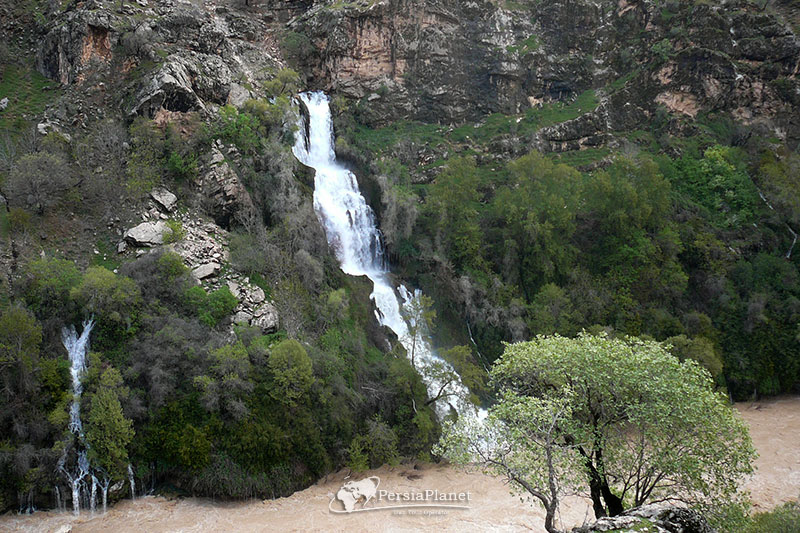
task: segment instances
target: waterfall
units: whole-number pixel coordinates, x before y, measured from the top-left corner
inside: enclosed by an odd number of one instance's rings
[[[68,353],[71,365],[70,371],[73,391],[73,400],[70,410],[70,421],[69,430],[79,438],[83,438],[83,430],[80,415],[80,401],[83,389],[81,378],[86,369],[86,357],[89,350],[89,338],[94,324],[93,320],[89,319],[83,323],[83,331],[79,337],[73,325],[66,327],[62,330],[62,342]]]
[[[313,202],[315,211],[326,233],[327,239],[345,273],[358,276],[365,275],[373,282],[374,288],[371,297],[377,306],[377,320],[394,332],[409,354],[415,351],[415,365],[427,381],[426,385],[431,398],[436,397],[442,387],[451,393],[450,399],[455,399],[457,413],[464,414],[475,409],[467,400],[469,392],[461,382],[442,383],[425,371],[437,362],[451,367],[436,356],[426,336],[420,340],[409,337],[409,326],[404,319],[402,310],[409,311],[415,297],[421,296],[418,291],[411,292],[401,284],[396,290],[390,280],[384,256],[384,250],[374,214],[360,192],[355,175],[336,161],[332,123],[328,98],[323,92],[308,92],[298,96],[308,109],[308,122],[299,121],[300,130],[296,136],[293,153],[302,162],[315,170]],[[445,415],[448,410],[437,406],[439,415]],[[482,417],[484,411],[480,410],[477,414]]]
[[[127,469],[128,474],[131,493],[131,499],[135,501],[135,482],[133,469],[131,464],[128,464]]]
[[[71,364],[70,371],[72,383],[73,400],[70,409],[70,417],[69,430],[74,434],[77,444],[81,445],[84,437],[82,423],[80,417],[80,402],[83,389],[82,378],[86,368],[86,359],[89,349],[89,339],[94,324],[93,319],[83,321],[83,331],[79,337],[74,326],[67,326],[62,331],[62,342],[67,351]],[[66,466],[66,449],[59,462],[59,467],[69,482],[72,494],[73,511],[77,516],[80,511],[81,489],[83,480],[90,475],[91,469],[85,448],[77,453],[77,459],[74,471],[69,471]],[[96,487],[93,481],[90,505],[93,509],[96,493]]]

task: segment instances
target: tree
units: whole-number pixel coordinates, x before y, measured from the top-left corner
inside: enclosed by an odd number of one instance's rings
[[[653,501],[677,500],[711,510],[715,503],[738,501],[738,482],[751,472],[755,453],[745,425],[727,404],[724,395],[714,391],[711,376],[692,359],[681,363],[660,343],[633,338],[613,339],[604,334],[596,336],[582,333],[573,339],[556,336],[540,336],[532,341],[507,346],[505,352],[492,369],[492,379],[502,392],[502,399],[492,411],[500,422],[501,443],[513,438],[524,420],[514,414],[525,405],[533,421],[549,417],[554,420],[551,438],[543,440],[541,427],[536,433],[539,443],[519,441],[519,450],[510,449],[515,460],[529,456],[541,466],[540,450],[555,447],[570,469],[555,471],[558,483],[588,491],[597,517],[620,514],[626,505],[638,506]],[[562,477],[566,470],[579,473],[579,477]],[[493,458],[498,452],[491,448],[485,455]],[[458,435],[465,430],[456,427],[454,434]],[[453,436],[441,441],[446,445]]]
[[[92,396],[89,412],[86,419],[86,437],[88,445],[88,454],[91,464],[100,471],[103,479],[100,483],[103,490],[103,510],[107,505],[107,491],[110,483],[124,479],[128,462],[128,447],[134,436],[133,422],[124,416],[119,397],[127,395],[127,389],[122,386],[122,378],[118,370],[110,367],[101,374],[97,391]]]
[[[296,340],[288,339],[280,342],[271,351],[268,363],[269,368],[273,375],[275,385],[272,394],[275,399],[290,406],[294,406],[308,391],[313,382],[312,363],[304,347]]]
[[[430,215],[436,240],[447,257],[451,259],[457,268],[481,264],[481,234],[478,217],[479,195],[478,189],[479,177],[474,159],[467,157],[459,157],[449,160],[447,167],[437,178],[435,183],[431,186],[425,209]]]
[[[60,155],[47,152],[39,152],[24,155],[20,158],[9,174],[6,186],[6,191],[15,205],[35,208],[38,213],[42,214],[46,208],[57,203],[68,189],[75,185],[69,165]]]
[[[568,272],[576,252],[571,240],[576,228],[575,220],[578,208],[582,201],[582,176],[576,169],[563,164],[556,164],[537,152],[532,152],[508,164],[511,180],[508,186],[499,191],[492,205],[497,217],[503,221],[505,239],[517,253],[517,275],[522,289],[528,298],[532,297],[538,287],[545,282],[562,280]]]
[[[407,325],[408,330],[401,340],[405,347],[411,360],[412,366],[416,368],[416,362],[415,358],[419,348],[424,344],[424,336],[428,334],[432,328],[436,315],[436,311],[432,309],[433,301],[430,297],[425,296],[420,292],[413,294],[406,304],[401,306],[401,315]]]
[[[35,386],[35,377],[42,337],[42,329],[34,317],[25,308],[13,306],[6,309],[0,316],[0,383],[2,387],[0,394],[0,425],[4,422],[7,416],[14,414],[14,406],[19,406],[19,402],[32,392]]]
[[[435,447],[434,452],[445,454],[450,460],[461,464],[480,463],[486,472],[505,477],[510,482],[513,490],[518,493],[526,493],[538,500],[545,508],[545,529],[550,533],[560,533],[555,521],[560,501],[568,487],[576,484],[575,474],[580,470],[580,463],[572,447],[566,443],[563,434],[570,426],[573,406],[569,394],[565,391],[565,397],[545,399],[521,396],[509,392],[492,408],[483,423],[474,418],[462,418],[455,424],[449,421],[445,423],[440,443]]]

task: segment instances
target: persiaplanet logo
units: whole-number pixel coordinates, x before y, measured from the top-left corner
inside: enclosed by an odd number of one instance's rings
[[[382,510],[414,509],[421,508],[454,509],[469,509],[472,496],[471,492],[443,492],[436,489],[429,489],[406,492],[398,492],[380,489],[380,478],[376,476],[372,476],[356,481],[346,481],[329,503],[329,510],[334,513],[341,514]]]

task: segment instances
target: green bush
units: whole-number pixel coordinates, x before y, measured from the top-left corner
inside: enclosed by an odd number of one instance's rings
[[[209,294],[200,286],[192,286],[184,292],[184,305],[194,314],[199,317],[200,321],[209,326],[214,327],[225,317],[231,314],[238,304],[238,300],[230,291],[226,285]]]
[[[751,517],[750,522],[741,533],[796,533],[800,531],[800,504],[797,502],[789,502],[768,512],[758,513]]]

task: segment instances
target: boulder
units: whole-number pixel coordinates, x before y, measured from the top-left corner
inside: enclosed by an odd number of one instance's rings
[[[209,262],[196,267],[192,270],[192,274],[196,279],[201,280],[211,277],[215,276],[219,272],[220,268],[220,264],[215,262]]]
[[[234,314],[233,323],[242,323],[249,324],[253,316],[249,313],[245,311],[240,311]]]
[[[147,246],[149,247],[159,245],[164,243],[165,235],[169,235],[173,232],[164,222],[160,220],[156,222],[144,222],[126,231],[123,239],[134,246]]]
[[[171,212],[176,207],[177,201],[177,197],[167,189],[163,188],[157,188],[150,192],[150,197],[155,201],[158,206],[168,212]]]
[[[2,99],[0,99],[0,111],[1,111],[5,110],[8,106],[9,102],[9,99],[6,97]]]
[[[259,327],[263,333],[272,333],[278,330],[279,324],[279,318],[277,309],[270,303],[266,303],[255,310],[251,325],[255,327]]]
[[[699,513],[691,509],[663,504],[650,504],[625,511],[622,515],[614,517],[603,517],[592,524],[572,529],[573,533],[584,533],[645,530],[655,533],[714,533],[714,529],[709,526],[705,518]]]

